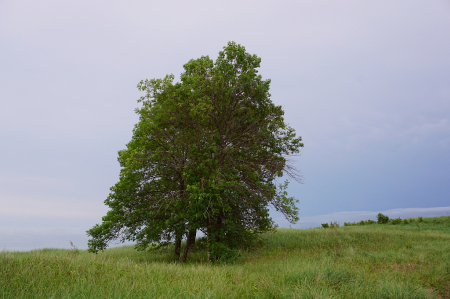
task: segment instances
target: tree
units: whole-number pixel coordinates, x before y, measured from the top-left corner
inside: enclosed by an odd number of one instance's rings
[[[274,225],[267,207],[272,206],[283,214],[292,224],[298,220],[297,199],[287,196],[287,181],[277,186],[275,180],[285,173],[295,180],[300,181],[300,175],[287,158],[298,153],[303,144],[293,129],[284,123],[282,108],[271,101],[269,92],[270,80],[263,80],[257,72],[261,59],[246,52],[244,47],[231,42],[219,54],[215,62],[206,56],[188,62],[184,67],[180,82],[174,83],[173,74],[161,79],[146,80],[139,83],[138,88],[147,93],[139,100],[143,107],[136,110],[140,117],[139,123],[135,126],[132,139],[125,150],[119,152],[119,161],[122,168],[119,182],[112,188],[109,196],[105,202],[110,208],[101,225],[96,225],[86,233],[92,237],[89,241],[89,250],[95,252],[105,249],[110,241],[115,239],[136,241],[138,249],[145,249],[150,243],[167,244],[175,239],[175,256],[180,257],[182,237],[188,237],[183,257],[185,261],[194,240],[196,231],[200,230],[208,237],[208,259],[213,260],[224,256],[261,233],[273,229]]]

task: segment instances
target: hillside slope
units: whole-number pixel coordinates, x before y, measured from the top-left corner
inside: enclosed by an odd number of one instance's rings
[[[187,264],[174,262],[171,249],[148,252],[136,252],[132,246],[111,248],[96,255],[80,250],[45,249],[26,252],[10,252],[4,251],[0,253],[0,298],[450,298],[450,217],[437,217],[407,224],[350,226],[325,229],[279,229],[274,233],[264,235],[262,244],[255,250],[242,252],[237,260],[210,265],[205,263],[206,255],[200,243]]]

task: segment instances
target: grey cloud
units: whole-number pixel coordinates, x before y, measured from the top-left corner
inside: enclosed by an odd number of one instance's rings
[[[302,213],[316,215],[347,211],[440,206],[446,206],[450,192],[446,178],[450,176],[450,133],[449,129],[450,101],[450,7],[446,1],[378,1],[373,3],[357,1],[206,1],[130,1],[126,2],[94,1],[61,2],[57,1],[21,1],[3,1],[0,5],[0,41],[2,48],[0,65],[0,205],[13,212],[18,221],[12,221],[16,227],[53,227],[60,223],[71,223],[66,227],[74,227],[77,218],[83,231],[100,220],[106,209],[102,203],[120,173],[116,154],[130,139],[133,126],[138,120],[134,112],[139,95],[135,85],[144,78],[159,78],[171,73],[177,77],[182,71],[182,64],[206,54],[214,58],[228,41],[234,40],[262,58],[261,75],[272,80],[271,94],[274,102],[284,107],[286,120],[304,138],[305,148],[295,164],[303,171],[305,185],[291,185],[290,194],[299,198]],[[65,222],[56,215],[65,215],[69,220]],[[0,215],[8,213],[2,208]]]

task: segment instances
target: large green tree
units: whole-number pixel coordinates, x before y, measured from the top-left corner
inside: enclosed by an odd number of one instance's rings
[[[167,244],[175,240],[175,256],[180,257],[182,237],[188,238],[183,257],[184,261],[195,239],[196,230],[202,231],[208,237],[208,259],[217,259],[243,244],[258,234],[272,229],[275,225],[269,215],[270,206],[283,213],[290,222],[296,222],[298,218],[297,200],[286,195],[287,182],[277,185],[275,180],[285,174],[299,181],[298,171],[288,161],[289,156],[297,154],[302,146],[301,137],[296,137],[294,129],[284,123],[282,106],[277,106],[271,101],[269,92],[270,80],[263,80],[258,71],[261,59],[246,52],[244,47],[231,42],[220,53],[215,62],[207,56],[186,63],[179,82],[175,83],[172,75],[159,79],[141,81],[137,88],[146,93],[140,100],[142,108],[136,110],[141,119],[133,131],[133,137],[125,150],[119,152],[119,161],[122,167],[119,182],[111,188],[111,193],[105,202],[110,208],[102,223],[89,230],[89,249],[94,252],[105,249],[110,241],[115,239],[136,241],[138,249],[145,249],[150,243]]]

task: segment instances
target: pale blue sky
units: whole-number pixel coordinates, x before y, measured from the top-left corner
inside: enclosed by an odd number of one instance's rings
[[[27,248],[53,246],[51,236],[77,240],[79,248],[85,247],[84,231],[100,221],[106,210],[103,201],[118,178],[117,152],[130,140],[133,126],[138,120],[134,112],[140,94],[135,86],[144,78],[159,78],[171,73],[178,77],[188,59],[209,55],[214,59],[225,44],[232,40],[245,46],[248,51],[262,57],[261,76],[272,79],[272,100],[285,108],[285,119],[304,139],[305,147],[296,163],[304,177],[304,184],[291,183],[290,194],[300,199],[300,217],[306,219],[332,213],[397,209],[449,207],[450,200],[450,1],[166,1],[15,1],[0,1],[0,209],[0,248]]]

